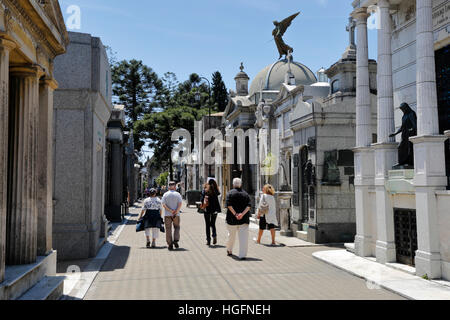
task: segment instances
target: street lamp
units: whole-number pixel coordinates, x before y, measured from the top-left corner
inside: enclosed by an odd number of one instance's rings
[[[208,85],[208,92],[209,96],[208,103],[209,114],[208,121],[208,129],[211,129],[211,86],[210,82],[207,78],[203,77],[199,77],[199,78],[207,81]],[[198,102],[200,102],[201,98],[200,92],[198,90],[195,95],[195,100]],[[208,165],[208,172],[210,178],[211,176],[211,165]]]

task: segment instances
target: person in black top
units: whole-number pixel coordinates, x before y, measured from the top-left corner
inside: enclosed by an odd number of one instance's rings
[[[213,244],[216,245],[217,243],[217,236],[216,227],[215,223],[217,218],[217,213],[221,212],[221,209],[218,197],[220,194],[216,181],[213,179],[211,179],[205,184],[203,192],[202,190],[201,202],[207,202],[208,204],[205,210],[204,216],[206,228],[207,245],[210,246],[211,242],[211,228],[212,230]]]
[[[227,255],[231,257],[236,235],[239,232],[239,257],[242,261],[247,257],[249,229],[251,203],[249,195],[242,188],[242,180],[236,177],[233,181],[233,189],[228,192],[226,199],[226,205],[228,209],[227,212],[226,221],[229,233],[229,237],[227,245]]]

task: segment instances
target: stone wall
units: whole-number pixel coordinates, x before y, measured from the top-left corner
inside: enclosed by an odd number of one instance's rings
[[[111,99],[111,86],[109,65],[105,50],[100,40],[89,35],[70,32],[69,36],[71,41],[66,54],[55,60],[55,76],[61,87],[55,92],[54,107],[55,120],[54,127],[54,162],[55,170],[54,183],[55,187],[54,196],[55,201],[54,238],[53,245],[58,251],[58,258],[62,260],[87,258],[95,256],[105,237],[104,203],[105,195],[105,145],[106,127],[112,110]]]

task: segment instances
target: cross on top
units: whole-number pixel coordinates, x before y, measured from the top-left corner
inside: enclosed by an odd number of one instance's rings
[[[355,32],[356,24],[352,17],[349,18],[349,23],[346,27],[346,31],[349,32],[349,46],[353,47],[357,46],[355,44]]]

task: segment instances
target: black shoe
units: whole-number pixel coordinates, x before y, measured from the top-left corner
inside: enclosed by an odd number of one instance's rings
[[[217,243],[217,237],[213,237],[213,244],[216,245]]]
[[[211,245],[211,241],[209,240],[208,239],[206,245],[209,246]]]
[[[175,241],[174,243],[174,247],[178,249],[179,247],[178,241]]]
[[[232,252],[228,251],[227,252],[227,256],[232,256]]]
[[[146,245],[147,248],[150,248],[150,242],[148,241]]]
[[[172,244],[168,246],[168,250],[171,251],[174,249]]]

